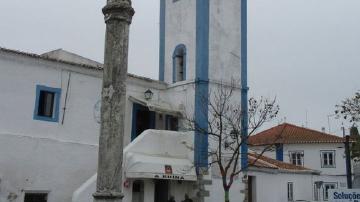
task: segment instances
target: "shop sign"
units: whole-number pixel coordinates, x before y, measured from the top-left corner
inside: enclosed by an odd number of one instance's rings
[[[127,178],[123,183],[123,185],[125,188],[129,188],[130,186],[130,182]]]
[[[360,202],[360,189],[330,189],[329,192],[329,202]]]
[[[162,179],[177,180],[185,180],[184,176],[178,175],[174,175],[165,174],[161,175],[154,175],[154,178],[158,179]]]

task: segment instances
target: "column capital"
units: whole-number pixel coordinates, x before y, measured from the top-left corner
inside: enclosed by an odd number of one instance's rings
[[[109,0],[107,4],[102,10],[103,13],[105,17],[105,23],[112,20],[123,21],[125,21],[130,24],[132,20],[132,16],[133,16],[135,12],[131,5],[131,1],[129,0],[112,0],[114,1]]]

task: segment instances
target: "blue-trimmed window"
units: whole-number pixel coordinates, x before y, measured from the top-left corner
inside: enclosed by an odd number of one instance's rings
[[[34,120],[38,120],[54,122],[58,122],[59,118],[59,110],[61,93],[61,89],[59,88],[54,88],[41,85],[37,85],[36,88],[36,97],[34,113],[33,118]]]
[[[177,46],[176,47],[173,54],[173,83],[186,80],[186,46],[183,44],[181,44]]]

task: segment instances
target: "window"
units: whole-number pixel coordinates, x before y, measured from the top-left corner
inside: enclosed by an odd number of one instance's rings
[[[337,183],[324,183],[323,186],[323,198],[324,200],[328,200],[329,196],[329,189],[336,189],[337,187]]]
[[[156,113],[152,111],[149,111],[148,107],[135,103],[133,104],[132,121],[132,125],[131,140],[133,140],[137,137],[144,131],[148,129],[155,129],[156,123]]]
[[[288,201],[294,201],[294,187],[293,182],[288,182],[287,187],[287,195]]]
[[[166,130],[177,131],[178,131],[178,118],[170,115],[166,115],[166,119],[165,128]]]
[[[47,202],[48,194],[49,193],[25,193],[24,202]]]
[[[320,199],[319,195],[319,191],[320,187],[319,188],[315,182],[313,187],[314,191],[313,190],[314,197],[314,201],[319,201]]]
[[[186,80],[186,49],[185,45],[181,44],[175,48],[173,55],[173,82],[183,81]]]
[[[60,101],[61,89],[57,88],[53,88],[40,85],[36,85],[36,97],[34,114],[33,118],[36,120],[41,120],[46,121],[57,122],[59,118],[59,107]]]
[[[290,153],[289,151],[290,159],[290,163],[295,164],[293,165],[303,166],[304,156],[304,152],[302,151],[291,151]]]
[[[335,151],[321,151],[321,167],[326,168],[335,168]]]

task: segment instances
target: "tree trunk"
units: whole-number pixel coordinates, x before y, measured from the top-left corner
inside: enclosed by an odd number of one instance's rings
[[[229,189],[224,190],[225,192],[225,202],[230,202],[229,193]]]

